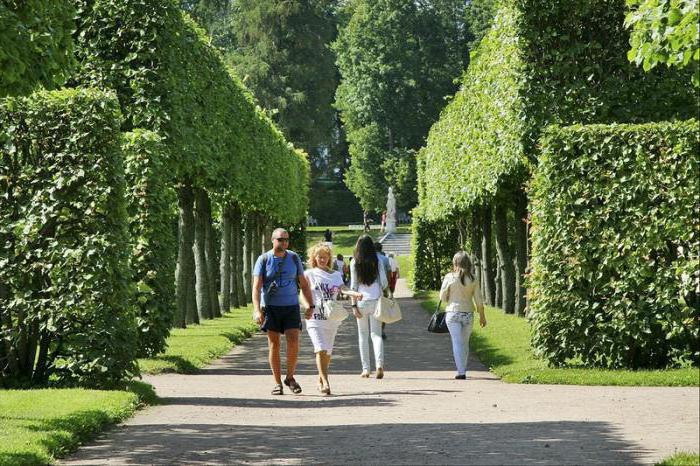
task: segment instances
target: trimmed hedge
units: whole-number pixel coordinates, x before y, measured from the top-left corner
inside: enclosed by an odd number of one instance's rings
[[[620,122],[637,123],[693,117],[697,111],[698,98],[689,82],[689,72],[657,69],[647,73],[629,63],[626,57],[629,36],[623,25],[625,12],[624,0],[594,0],[574,3],[555,0],[507,0],[502,2],[491,29],[481,42],[463,78],[462,87],[430,132],[424,152],[426,161],[425,180],[427,193],[424,207],[427,218],[435,221],[493,201],[504,189],[508,191],[526,182],[539,155],[538,141],[542,130],[551,123],[564,125]]]
[[[534,347],[553,364],[561,365],[575,358],[587,365],[613,368],[670,367],[699,362],[698,333],[700,312],[700,192],[697,181],[700,170],[700,139],[697,119],[685,122],[632,125],[552,127],[548,129],[543,140],[543,155],[532,186],[532,273],[530,277],[530,297]]]
[[[168,155],[168,166],[179,180],[226,200],[238,202],[246,211],[260,212],[285,223],[296,223],[305,217],[308,204],[308,162],[305,155],[288,144],[281,133],[255,103],[253,97],[236,76],[225,66],[219,53],[209,45],[209,39],[190,17],[183,13],[175,0],[149,0],[138,2],[126,2],[119,0],[79,0],[78,26],[75,35],[77,54],[82,65],[76,81],[86,85],[112,88],[117,91],[125,118],[123,129],[145,128],[163,136]]]
[[[41,383],[47,380],[90,387],[107,387],[136,374],[135,355],[135,321],[131,306],[128,264],[127,213],[124,201],[124,171],[120,146],[121,115],[115,95],[94,90],[63,90],[52,92],[39,92],[27,98],[8,98],[0,104],[0,276],[0,339],[0,369],[3,379]]]
[[[167,154],[161,138],[151,131],[138,129],[124,134],[122,143],[127,184],[126,197],[128,208],[130,237],[132,246],[131,266],[136,292],[134,298],[138,312],[137,317],[139,357],[150,357],[164,350],[175,311],[175,268],[177,249],[176,230],[172,227],[177,221],[176,203],[177,197],[173,187],[172,174],[166,169]]]
[[[28,94],[38,86],[51,88],[60,86],[65,81],[75,62],[71,34],[75,26],[74,22],[75,10],[71,0],[25,0],[21,1],[0,1],[0,71],[0,96],[15,96]]]

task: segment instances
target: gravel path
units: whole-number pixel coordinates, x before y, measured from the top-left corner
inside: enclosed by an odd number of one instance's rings
[[[147,377],[166,404],[148,408],[80,450],[62,464],[215,464],[248,463],[306,464],[632,464],[652,463],[677,451],[699,451],[699,388],[642,388],[504,384],[472,358],[468,381],[455,380],[448,335],[429,335],[425,330],[429,317],[411,297],[401,280],[403,321],[388,327],[386,346],[386,377],[382,380],[360,378],[359,354],[356,345],[356,327],[349,317],[340,328],[331,370],[332,397],[322,397],[317,391],[313,350],[305,333],[297,379],[305,390],[300,395],[270,396],[273,383],[266,361],[266,339],[259,334],[234,349],[230,354],[197,375],[166,375]]]

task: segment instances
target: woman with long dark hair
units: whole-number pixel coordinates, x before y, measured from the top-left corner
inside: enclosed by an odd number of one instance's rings
[[[465,251],[458,251],[453,258],[453,271],[445,275],[440,292],[440,299],[447,303],[445,318],[452,342],[453,354],[457,370],[456,379],[466,379],[466,371],[469,352],[469,341],[473,326],[473,315],[475,307],[480,315],[480,327],[486,326],[483,302],[479,284],[474,278],[472,271],[472,265],[468,255]]]
[[[359,303],[353,297],[352,302],[352,309],[357,321],[358,329],[358,340],[362,366],[361,377],[368,378],[371,374],[369,342],[371,336],[375,359],[376,378],[381,379],[384,375],[384,352],[381,326],[381,322],[377,321],[373,315],[383,291],[388,285],[388,280],[384,271],[379,262],[373,239],[366,234],[358,238],[350,265],[351,281],[350,288],[354,291],[360,292],[363,298]]]

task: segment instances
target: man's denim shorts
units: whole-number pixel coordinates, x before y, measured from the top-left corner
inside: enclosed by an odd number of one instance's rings
[[[300,313],[300,306],[298,304],[290,306],[266,306],[264,309],[265,318],[260,330],[267,332],[269,330],[282,333],[289,329],[302,329],[302,323]]]

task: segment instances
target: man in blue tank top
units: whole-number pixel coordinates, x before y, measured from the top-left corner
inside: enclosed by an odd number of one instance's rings
[[[283,395],[281,372],[280,343],[281,334],[285,335],[287,346],[287,375],[284,382],[295,394],[301,393],[301,388],[294,378],[299,348],[299,338],[302,327],[299,302],[299,286],[308,304],[313,302],[313,297],[307,280],[304,275],[304,269],[300,258],[295,252],[288,250],[289,242],[289,234],[285,229],[279,228],[272,233],[273,249],[258,257],[253,272],[252,298],[256,320],[262,331],[267,332],[270,365],[276,385],[272,391],[272,395]],[[309,319],[315,306],[312,304],[305,312],[305,318]]]

